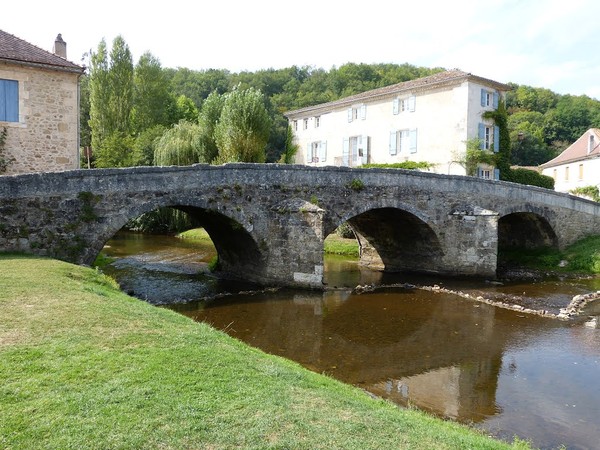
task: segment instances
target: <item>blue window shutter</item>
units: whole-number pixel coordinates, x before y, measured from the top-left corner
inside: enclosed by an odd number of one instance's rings
[[[319,145],[319,161],[321,162],[325,162],[327,157],[327,142],[325,141],[321,141]]]
[[[500,133],[499,126],[494,126],[494,151],[495,153],[499,152],[500,146],[499,137],[500,139]]]
[[[389,150],[389,154],[392,155],[396,155],[397,153],[397,133],[396,131],[392,131],[391,133],[390,131]]]
[[[6,121],[6,81],[8,80],[0,80],[0,121]]]
[[[494,92],[493,95],[493,106],[496,110],[498,108],[499,100],[499,94],[496,92]]]
[[[482,178],[483,176],[483,170],[479,167],[477,167],[477,178]]]
[[[361,119],[364,120],[366,119],[366,105],[361,105],[360,110]]]
[[[479,123],[478,126],[478,136],[480,143],[480,144],[479,148],[483,150],[484,148],[485,130],[485,126],[483,123]]]
[[[408,100],[408,108],[410,112],[414,112],[415,111],[416,101],[416,97],[414,96],[410,96]]]
[[[344,166],[349,166],[349,139],[345,138],[343,139],[342,164]]]
[[[353,120],[353,110],[352,108],[348,108],[347,114],[348,116],[348,122],[352,122]]]
[[[410,153],[416,153],[417,151],[417,129],[412,129],[411,131],[410,129],[409,139],[409,143]]]
[[[500,180],[500,169],[496,168],[495,170],[494,168],[494,180]]]
[[[481,106],[484,107],[486,106],[486,94],[487,94],[486,90],[482,88],[481,91]]]
[[[19,109],[18,86],[18,81],[14,80],[0,80],[0,120],[10,122],[19,122]]]
[[[393,114],[395,115],[399,114],[399,108],[400,100],[397,98],[396,97],[393,101]]]

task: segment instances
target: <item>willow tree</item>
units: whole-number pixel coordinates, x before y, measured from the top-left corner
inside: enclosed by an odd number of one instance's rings
[[[208,162],[202,158],[202,131],[200,125],[190,122],[182,121],[166,131],[156,142],[154,157],[154,165],[158,166],[177,165],[181,166],[204,162]]]
[[[215,139],[219,152],[215,162],[219,163],[234,162],[265,162],[265,150],[269,137],[271,125],[271,119],[265,106],[265,100],[263,95],[260,91],[253,88],[242,90],[236,89],[224,95],[223,108],[218,122],[215,127]]]

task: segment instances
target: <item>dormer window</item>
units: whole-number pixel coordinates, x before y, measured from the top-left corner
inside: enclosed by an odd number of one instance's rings
[[[588,154],[592,152],[595,146],[595,140],[594,135],[590,135],[589,137],[588,148]]]

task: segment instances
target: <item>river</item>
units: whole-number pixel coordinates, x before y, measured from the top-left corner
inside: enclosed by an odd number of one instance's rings
[[[313,371],[324,373],[403,406],[412,405],[442,417],[469,424],[501,439],[512,441],[514,435],[529,440],[536,448],[600,449],[600,329],[593,327],[592,316],[600,314],[599,305],[592,304],[580,320],[562,321],[501,308],[450,293],[444,288],[494,298],[499,298],[555,312],[567,305],[574,295],[600,289],[600,280],[548,280],[528,283],[518,282],[499,285],[478,281],[419,277],[360,270],[355,262],[341,257],[326,257],[325,280],[331,289],[321,292],[282,289],[263,291],[251,284],[219,280],[208,271],[208,263],[215,254],[212,245],[191,242],[171,237],[119,232],[106,246],[104,252],[116,260],[102,269],[120,282],[124,290],[151,303],[170,308],[199,321],[204,321],[255,347],[294,360]],[[366,285],[395,285],[361,293],[353,293],[351,286]],[[417,289],[416,285],[437,287],[429,290]]]

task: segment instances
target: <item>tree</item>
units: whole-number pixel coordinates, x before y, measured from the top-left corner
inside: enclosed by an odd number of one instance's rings
[[[154,157],[154,165],[160,166],[179,165],[189,165],[197,163],[208,162],[202,159],[201,148],[201,139],[202,135],[200,126],[195,123],[183,121],[168,130],[156,141],[156,145]]]
[[[134,89],[132,119],[132,128],[137,134],[156,125],[171,125],[170,121],[169,112],[176,109],[175,100],[171,93],[169,84],[158,59],[148,52],[146,52],[140,58],[135,68],[134,75]]]
[[[235,89],[224,95],[223,109],[220,118],[215,127],[215,140],[219,149],[219,153],[216,160],[217,163],[233,162],[265,162],[265,148],[268,142],[271,123],[271,119],[268,115],[263,94],[254,88],[244,90]]]
[[[288,126],[286,134],[285,144],[284,151],[281,156],[279,162],[286,164],[293,164],[295,161],[295,156],[299,148],[298,144],[294,143],[294,137],[292,127]]]
[[[122,37],[118,36],[114,40],[109,59],[104,39],[100,42],[97,52],[92,54],[89,80],[90,98],[90,126],[92,136],[91,140],[97,167],[113,167],[130,165],[133,160],[131,155],[124,153],[125,149],[133,147],[129,138],[131,131],[130,117],[133,104],[133,65],[130,51]],[[106,154],[106,152],[116,152],[113,154]]]
[[[198,117],[198,122],[200,126],[202,136],[201,139],[201,151],[204,161],[208,163],[213,163],[217,157],[219,152],[216,141],[215,132],[216,125],[220,119],[222,113],[225,97],[214,91],[205,99]]]

